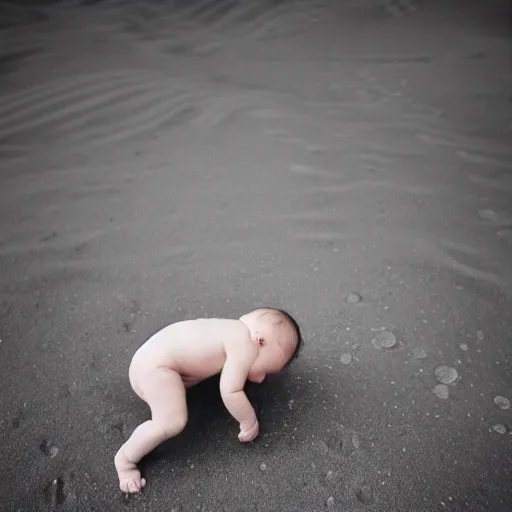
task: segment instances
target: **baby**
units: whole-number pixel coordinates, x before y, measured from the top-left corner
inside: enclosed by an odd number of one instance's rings
[[[137,463],[146,455],[164,441],[179,434],[186,427],[188,416],[186,398],[186,389],[220,372],[220,394],[227,409],[240,425],[238,439],[242,442],[253,441],[259,434],[259,424],[255,412],[244,391],[246,381],[261,383],[266,375],[278,372],[298,356],[302,341],[300,329],[296,321],[286,312],[276,308],[259,308],[238,319],[201,319],[184,321],[172,324],[159,331],[140,347],[133,357],[129,370],[130,383],[136,394],[147,403],[151,411],[151,419],[138,426],[116,455],[114,461],[122,491],[126,493],[136,493],[144,487],[146,482],[137,468]]]

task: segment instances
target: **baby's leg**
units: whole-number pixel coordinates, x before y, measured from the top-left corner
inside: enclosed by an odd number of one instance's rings
[[[115,464],[119,478],[121,490],[128,493],[137,492],[146,485],[136,465],[142,458],[164,441],[180,433],[185,427],[188,418],[185,387],[179,374],[173,370],[161,368],[146,373],[137,379],[139,389],[151,410],[152,418],[136,428],[132,435],[120,449],[115,457]]]

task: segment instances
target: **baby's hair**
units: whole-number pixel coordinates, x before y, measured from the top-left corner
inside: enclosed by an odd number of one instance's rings
[[[297,359],[303,346],[303,340],[300,328],[297,321],[287,312],[285,310],[273,307],[260,307],[259,310],[276,313],[280,319],[279,324],[283,320],[287,322],[292,328],[297,338],[297,342],[295,348],[285,366],[287,367],[296,359]]]

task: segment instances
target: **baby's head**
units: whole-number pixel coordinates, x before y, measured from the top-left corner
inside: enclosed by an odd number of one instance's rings
[[[286,312],[276,308],[264,307],[252,311],[244,315],[240,319],[249,329],[252,341],[260,346],[259,353],[249,372],[248,379],[252,382],[261,383],[267,374],[277,373],[297,358],[303,342],[299,326],[292,316]]]

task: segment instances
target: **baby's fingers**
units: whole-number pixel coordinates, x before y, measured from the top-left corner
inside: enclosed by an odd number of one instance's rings
[[[128,489],[130,493],[135,493],[140,491],[140,487],[138,483],[134,481],[130,481],[128,484]]]
[[[238,437],[241,442],[249,442],[253,440],[258,436],[259,430],[258,425],[257,425],[251,429],[252,430],[240,432],[239,436]]]
[[[252,440],[251,437],[250,432],[241,432],[238,437],[241,442],[247,442]]]

